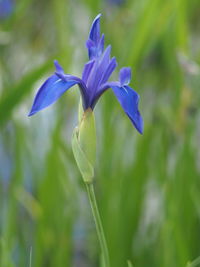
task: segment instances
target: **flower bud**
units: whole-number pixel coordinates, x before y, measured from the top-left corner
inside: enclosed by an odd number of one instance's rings
[[[72,147],[75,159],[79,169],[82,175],[84,182],[88,183],[92,182],[94,175],[94,167],[96,155],[96,135],[95,120],[93,111],[90,108],[83,112],[82,117],[79,123],[79,126],[74,129],[74,131],[72,139]]]

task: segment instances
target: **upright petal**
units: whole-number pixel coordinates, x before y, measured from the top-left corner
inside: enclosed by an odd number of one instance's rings
[[[90,92],[90,94],[94,95],[98,86],[99,85],[103,75],[106,70],[108,65],[109,65],[110,57],[111,46],[108,46],[104,52],[100,60],[95,62],[95,65],[92,70],[89,77],[88,78],[87,85],[88,89]]]
[[[90,30],[89,37],[95,44],[98,44],[100,37],[100,20],[101,14],[98,14],[95,18],[93,22]]]
[[[85,83],[86,84],[88,80],[88,78],[92,69],[94,65],[95,60],[90,60],[92,61],[87,62],[84,67],[82,75],[82,79]]]
[[[129,67],[123,67],[120,71],[119,75],[119,79],[121,84],[121,86],[128,85],[130,83],[131,77],[131,68]]]
[[[64,74],[64,70],[60,64],[59,64],[57,60],[54,60],[54,64],[56,71],[56,72]]]
[[[92,24],[89,35],[89,39],[86,42],[86,46],[88,50],[89,59],[91,60],[91,59],[100,57],[103,52],[104,46],[104,35],[101,36],[100,31],[100,20],[101,14],[100,14],[98,15],[97,15]]]
[[[135,127],[138,131],[138,132],[142,134],[143,132],[143,120],[138,109],[139,95],[133,89],[128,86],[119,87],[117,86],[112,86],[112,84],[111,83],[111,87],[117,99],[121,105],[123,109],[128,116]]]
[[[110,61],[103,75],[102,76],[101,82],[99,83],[103,84],[107,82],[112,73],[115,69],[117,66],[117,62],[115,57],[113,57]]]
[[[100,41],[99,39],[98,48],[98,52],[99,52],[98,56],[99,56],[103,53],[104,47],[104,34],[102,34]]]
[[[72,80],[67,82],[62,80],[62,79],[55,74],[51,76],[50,76],[39,89],[34,100],[34,102],[30,112],[29,115],[30,116],[34,115],[34,114],[43,109],[54,103],[57,99],[61,97],[62,94],[66,92],[69,88],[78,83],[77,82],[77,81]]]
[[[103,93],[106,90],[111,87],[108,84],[108,87],[106,82],[107,82],[110,76],[115,69],[117,65],[117,63],[115,58],[114,56],[111,60],[108,58],[108,54],[110,54],[110,53],[109,49],[108,51],[105,55],[104,60],[102,60],[97,69],[94,73],[92,71],[91,76],[92,79],[88,82],[88,89],[91,93],[92,97],[90,102],[91,108],[95,108],[94,107],[97,102],[99,98]],[[119,85],[120,87],[120,83],[116,83]]]
[[[101,96],[105,91],[113,86],[117,86],[120,87],[120,83],[118,82],[108,82],[106,83],[101,85],[100,88],[99,87],[91,103],[91,107],[93,110],[97,102]]]

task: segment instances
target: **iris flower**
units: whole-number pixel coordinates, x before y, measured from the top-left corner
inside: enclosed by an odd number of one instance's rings
[[[4,19],[6,18],[13,12],[14,4],[13,0],[0,0],[0,19]]]
[[[54,61],[55,67],[55,73],[48,78],[39,89],[37,93],[31,110],[29,116],[33,115],[39,111],[47,107],[52,104],[74,85],[78,85],[81,93],[83,109],[86,110],[90,108],[93,110],[98,100],[107,89],[111,88],[118,101],[129,118],[139,133],[143,133],[143,121],[138,108],[139,96],[129,85],[131,78],[131,69],[127,67],[122,68],[119,73],[119,81],[108,81],[111,75],[117,66],[116,57],[110,58],[111,48],[110,44],[104,51],[104,34],[101,35],[100,30],[100,18],[101,14],[98,14],[94,20],[91,27],[88,40],[86,42],[86,46],[88,50],[89,61],[84,66],[82,74],[82,78],[67,74],[65,74],[63,69],[56,60]]]

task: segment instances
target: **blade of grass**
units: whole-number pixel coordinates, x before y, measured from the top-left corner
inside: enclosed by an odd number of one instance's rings
[[[32,71],[26,75],[15,85],[14,84],[12,88],[5,88],[4,91],[5,93],[0,102],[0,126],[4,125],[4,124],[10,117],[12,112],[17,105],[21,103],[24,99],[31,91],[35,82],[40,78],[49,70],[53,67],[52,61],[50,60],[46,62],[41,66],[33,71]]]

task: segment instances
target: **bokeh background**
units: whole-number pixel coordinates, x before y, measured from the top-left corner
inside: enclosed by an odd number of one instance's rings
[[[75,87],[65,94],[56,104],[32,117],[27,117],[36,91],[43,81],[54,71],[53,60],[57,58],[68,74],[80,75],[87,58],[85,43],[92,20],[98,13],[102,13],[101,28],[105,35],[106,44],[112,44],[112,55],[116,56],[118,63],[118,69],[112,77],[117,79],[119,69],[124,66],[131,66],[133,73],[132,85],[141,95],[140,108],[145,124],[144,135],[139,135],[130,123],[111,91],[106,93],[95,108],[97,127],[98,146],[96,166],[95,189],[111,257],[111,267],[127,267],[127,260],[131,261],[134,267],[169,267],[198,266],[199,258],[191,266],[188,262],[200,256],[200,104],[200,4],[199,0],[71,0],[0,0],[0,267],[26,266],[39,267],[79,267],[100,266],[100,251],[93,221],[83,182],[74,160],[71,148],[71,137],[73,129],[77,123],[77,112],[79,100],[79,88]]]

